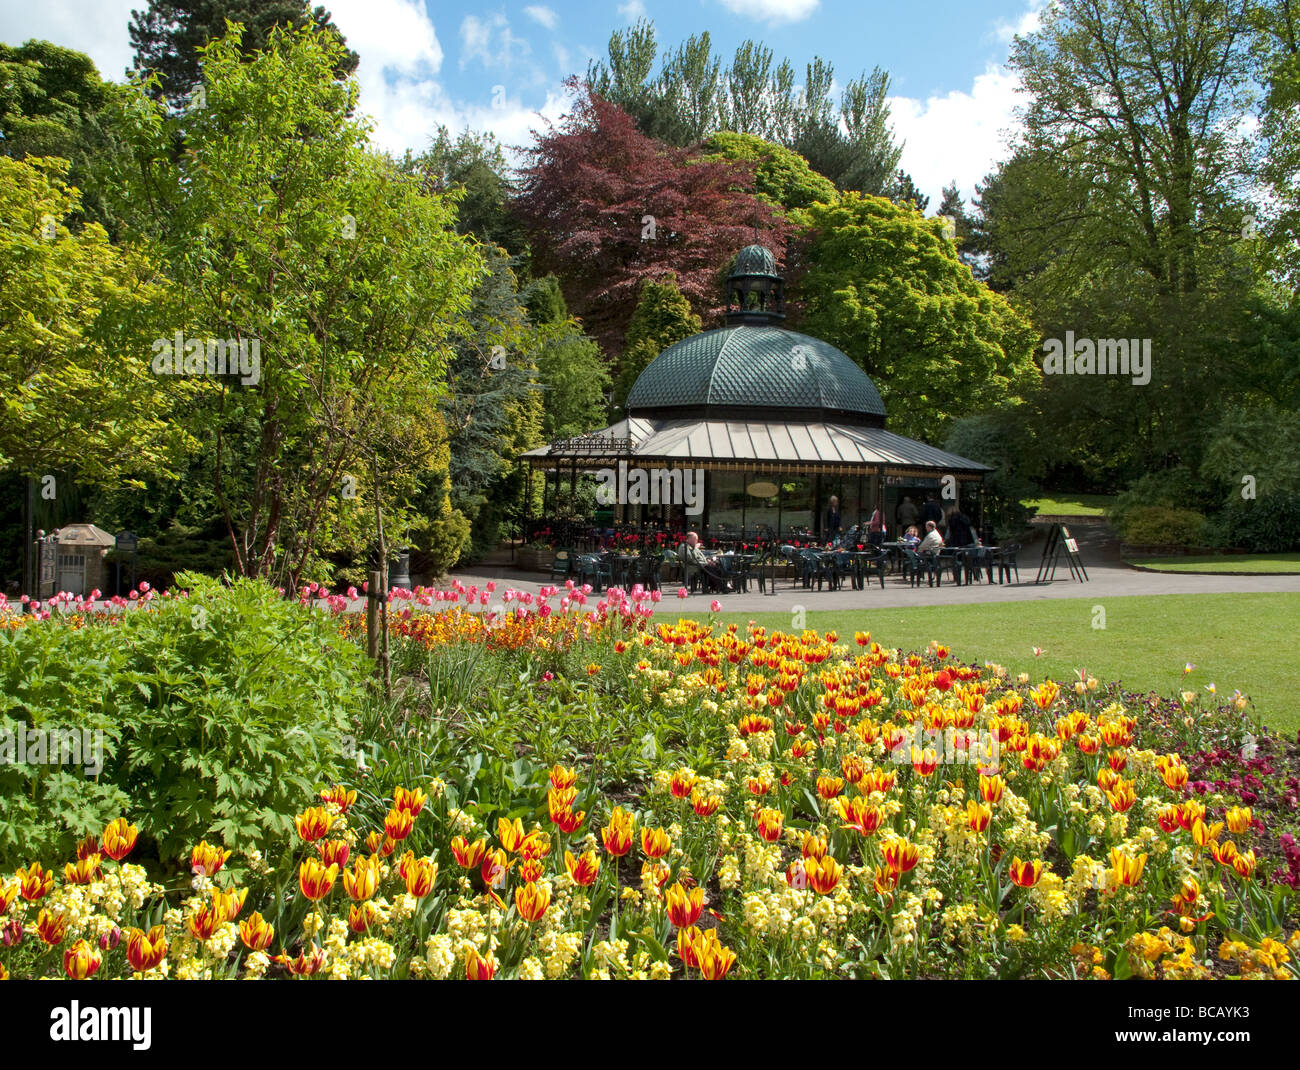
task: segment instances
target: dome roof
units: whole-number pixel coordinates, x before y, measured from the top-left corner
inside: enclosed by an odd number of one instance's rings
[[[885,408],[874,383],[848,356],[824,341],[768,324],[741,324],[703,332],[668,347],[646,367],[633,386],[625,403],[629,416],[735,416],[747,419],[764,417],[821,419],[884,426]],[[751,249],[763,249],[755,245],[741,252],[737,262]]]
[[[729,276],[750,275],[759,275],[780,278],[777,267],[775,256],[769,248],[760,244],[752,244],[743,248],[737,255]]]

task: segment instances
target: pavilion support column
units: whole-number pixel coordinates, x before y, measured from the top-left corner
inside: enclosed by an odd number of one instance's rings
[[[819,543],[826,541],[829,533],[823,530],[824,509],[828,507],[828,503],[824,502],[822,496],[822,484],[821,473],[814,473],[814,483],[813,498],[815,505],[813,530]]]

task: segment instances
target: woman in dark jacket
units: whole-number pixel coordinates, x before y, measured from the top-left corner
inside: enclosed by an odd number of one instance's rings
[[[972,524],[959,507],[954,506],[947,516],[946,545],[954,547],[974,546],[977,542]]]

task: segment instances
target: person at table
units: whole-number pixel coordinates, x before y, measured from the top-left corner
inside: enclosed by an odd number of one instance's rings
[[[680,550],[682,559],[701,571],[706,578],[706,585],[710,590],[718,592],[728,592],[734,589],[714,557],[707,555],[700,545],[700,536],[696,531],[689,531]]]
[[[842,522],[838,496],[832,495],[829,500],[824,536],[828,541],[833,539],[842,532]]]
[[[950,510],[947,516],[947,523],[946,544],[955,547],[975,546],[977,542],[973,526],[970,520],[962,511],[958,505],[954,505]]]
[[[921,541],[916,552],[920,554],[926,554],[937,555],[945,545],[943,537],[934,521],[926,521],[926,535]]]
[[[900,530],[906,530],[920,522],[920,514],[910,496],[904,496],[902,503],[897,507],[896,518]]]
[[[884,540],[884,538],[887,533],[887,527],[884,513],[878,505],[873,512],[872,516],[869,523],[869,533],[875,537],[872,541],[877,543]]]
[[[910,549],[915,550],[919,545],[921,541],[921,537],[918,529],[915,525],[911,525],[906,530],[902,537],[901,541]]]

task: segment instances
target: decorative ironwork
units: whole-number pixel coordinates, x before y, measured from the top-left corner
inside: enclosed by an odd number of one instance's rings
[[[558,440],[550,444],[550,455],[563,454],[631,454],[633,450],[632,438],[619,438],[596,435],[587,435]]]

